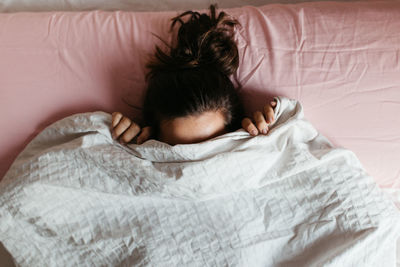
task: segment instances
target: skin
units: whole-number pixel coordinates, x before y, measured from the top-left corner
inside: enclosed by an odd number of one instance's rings
[[[165,120],[161,122],[159,140],[171,145],[195,143],[201,142],[226,133],[225,128],[225,122],[224,117],[221,111],[218,110],[214,111],[208,111],[194,116],[180,117],[169,120]],[[131,142],[137,136],[136,143],[141,144],[152,137],[152,132],[150,127],[145,127],[141,128],[138,124],[133,121],[119,112],[114,112],[112,115],[112,137],[124,144]],[[260,134],[267,135],[269,130],[268,125],[274,121],[274,109],[277,103],[273,101],[269,104],[265,105],[262,112],[258,111],[254,112],[253,118],[244,118],[242,121],[242,127],[253,136]]]
[[[225,126],[225,119],[223,113],[219,111],[210,111],[194,116],[181,117],[161,122],[159,140],[171,145],[182,144],[198,143],[226,133]]]

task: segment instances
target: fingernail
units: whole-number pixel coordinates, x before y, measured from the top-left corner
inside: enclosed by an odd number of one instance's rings
[[[268,131],[267,128],[264,128],[262,131],[263,134],[267,134]]]
[[[253,135],[257,135],[257,131],[256,130],[252,130],[251,133]]]

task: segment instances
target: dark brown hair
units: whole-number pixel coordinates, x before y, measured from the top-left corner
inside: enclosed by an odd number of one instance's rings
[[[217,17],[216,5],[210,5],[210,14],[187,11],[172,19],[171,30],[178,22],[180,26],[178,32],[176,46],[170,46],[166,52],[157,46],[154,57],[147,65],[149,72],[147,76],[148,86],[145,97],[144,106],[144,119],[146,124],[153,127],[157,136],[161,121],[192,115],[197,115],[207,111],[222,111],[225,117],[226,130],[232,131],[240,128],[240,121],[244,112],[236,90],[229,77],[237,71],[239,60],[237,45],[233,39],[234,27],[238,22],[221,11]],[[188,16],[186,21],[182,20]]]

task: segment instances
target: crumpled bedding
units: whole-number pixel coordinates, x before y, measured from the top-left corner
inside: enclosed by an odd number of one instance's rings
[[[122,146],[111,138],[109,127],[111,116],[103,112],[77,114],[54,123],[38,135],[18,157],[0,184],[0,239],[18,266],[342,266],[395,266],[396,241],[399,234],[399,214],[394,205],[380,190],[352,152],[341,148],[336,148],[305,119],[301,105],[297,101],[279,97],[275,112],[276,120],[267,136],[252,137],[242,129],[198,144],[170,146],[155,140],[150,140],[141,145]]]

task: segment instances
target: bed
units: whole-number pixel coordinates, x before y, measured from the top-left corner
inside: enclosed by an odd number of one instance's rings
[[[385,192],[398,204],[399,195],[400,167],[398,163],[400,155],[400,120],[397,114],[400,110],[400,40],[399,25],[400,4],[395,1],[367,1],[363,2],[318,2],[294,4],[270,4],[257,7],[248,6],[226,9],[228,13],[238,18],[242,26],[236,34],[242,62],[238,72],[238,78],[243,87],[240,92],[248,114],[259,108],[274,96],[279,95],[298,100],[303,105],[306,118],[336,146],[343,147],[354,151],[368,173]],[[79,11],[69,12],[60,11],[4,13],[0,14],[0,54],[1,106],[3,131],[0,141],[0,177],[4,175],[17,155],[32,139],[48,125],[62,118],[76,113],[102,110],[109,113],[118,110],[140,121],[140,112],[145,84],[145,63],[158,40],[153,33],[169,41],[168,21],[177,11],[149,12],[113,11]],[[3,8],[3,11],[26,11],[23,7],[19,9]]]

